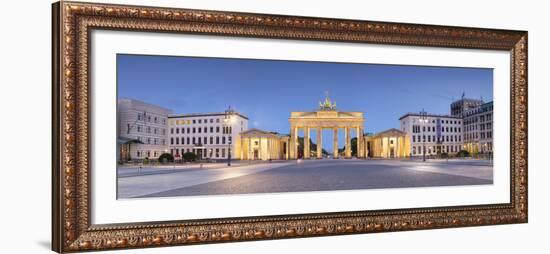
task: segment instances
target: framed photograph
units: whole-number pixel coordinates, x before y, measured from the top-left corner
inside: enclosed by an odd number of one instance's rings
[[[53,3],[52,68],[53,97],[52,222],[53,251],[62,252],[167,246],[208,243],[520,223],[527,223],[527,31],[519,31],[259,14],[70,2]]]

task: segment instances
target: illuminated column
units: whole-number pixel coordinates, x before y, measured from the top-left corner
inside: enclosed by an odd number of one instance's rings
[[[248,141],[247,159],[249,160],[251,159],[252,145],[252,140],[249,136]]]
[[[389,139],[388,137],[384,137],[383,148],[384,154],[384,158],[388,158],[389,156]]]
[[[294,130],[293,147],[292,146],[293,152],[293,158],[296,159],[298,158],[298,149],[299,145],[298,138],[298,127],[295,127]]]
[[[305,127],[304,130],[304,159],[308,159],[310,156],[310,127]]]
[[[317,128],[317,158],[322,158],[322,128],[318,127]]]
[[[270,138],[267,138],[267,158],[268,160],[271,159],[271,151],[272,153]]]
[[[350,129],[349,127],[345,127],[345,157],[347,158],[351,158],[351,136]]]
[[[333,128],[333,156],[334,158],[338,158],[338,128]]]
[[[259,139],[258,154],[259,159],[261,160],[263,159],[262,156],[262,138],[260,135]]]
[[[357,143],[357,156],[358,158],[362,158],[364,157],[363,152],[363,145],[362,129],[361,127],[357,127],[356,129]]]
[[[286,155],[285,153],[286,160],[287,160],[291,159],[290,154],[290,139],[286,141],[285,143],[286,151]]]
[[[401,158],[401,137],[397,137],[395,140],[395,148],[396,146],[395,151],[396,149],[397,153],[395,157],[399,158],[400,156]]]

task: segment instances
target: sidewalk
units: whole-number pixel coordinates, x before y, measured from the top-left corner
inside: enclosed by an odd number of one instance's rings
[[[238,163],[233,166],[229,167],[225,164],[221,164],[217,167],[208,168],[208,170],[197,168],[186,168],[167,173],[157,173],[122,177],[118,177],[118,198],[127,198],[138,197],[159,192],[191,186],[205,183],[243,176],[285,166],[297,163],[294,161],[279,161],[275,162]],[[144,170],[157,170],[150,168],[145,168]],[[137,169],[129,169],[134,171]]]

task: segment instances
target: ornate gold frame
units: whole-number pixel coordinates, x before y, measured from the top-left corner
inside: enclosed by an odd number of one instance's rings
[[[527,222],[527,31],[517,31],[410,24],[239,13],[196,10],[65,2],[52,4],[52,46],[52,106],[53,110],[52,125],[53,146],[52,171],[52,249],[59,252],[148,247],[268,239],[442,228]],[[89,181],[90,165],[89,158],[90,150],[89,63],[89,34],[92,29],[101,29],[200,34],[305,40],[315,40],[420,46],[470,48],[497,50],[511,51],[511,202],[503,204],[350,212],[213,219],[107,225],[91,225],[90,220],[90,188]]]

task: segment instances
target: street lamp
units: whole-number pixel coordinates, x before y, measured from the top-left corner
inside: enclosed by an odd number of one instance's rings
[[[427,117],[427,112],[422,109],[422,111],[420,113],[420,120],[419,120],[422,126],[422,133],[423,149],[422,147],[423,162],[427,161],[426,160],[425,153],[426,152],[425,143],[426,139],[424,134],[425,124],[428,122]]]
[[[227,165],[230,166],[231,166],[231,147],[232,141],[231,132],[232,132],[231,128],[231,124],[232,124],[234,120],[233,116],[234,112],[231,108],[230,105],[227,110],[225,112],[224,125],[225,123],[226,134],[230,134],[228,136],[228,150]]]

